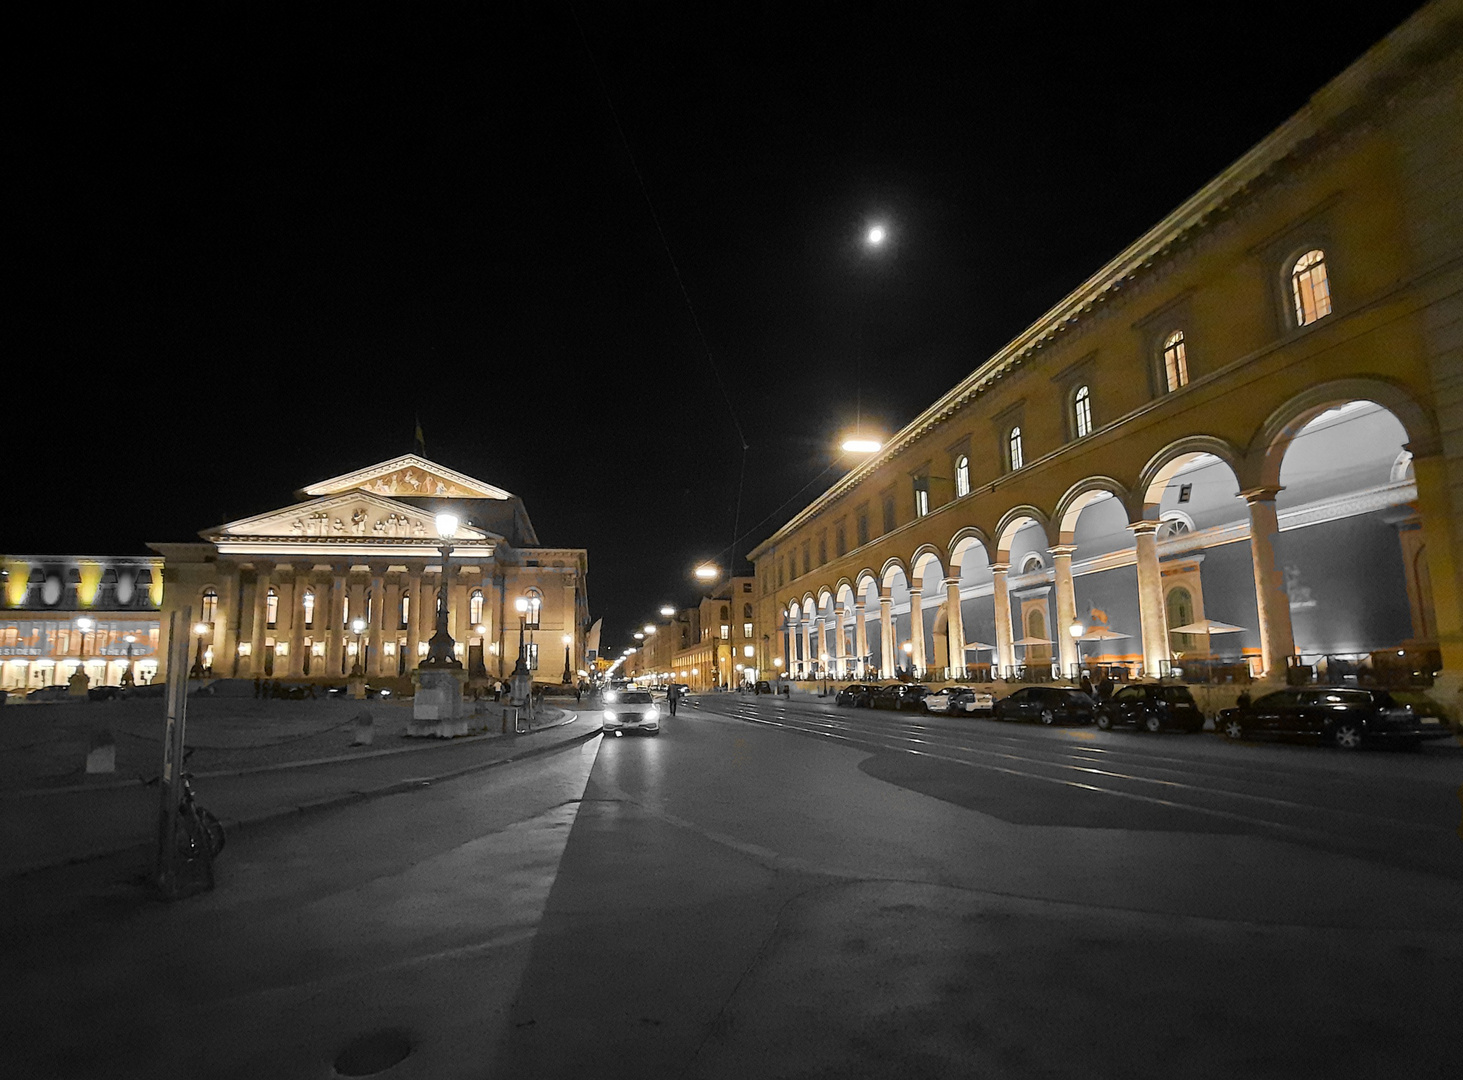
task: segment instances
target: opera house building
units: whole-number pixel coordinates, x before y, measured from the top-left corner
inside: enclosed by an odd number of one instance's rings
[[[450,634],[469,678],[504,678],[514,669],[521,643],[537,682],[559,682],[585,665],[587,551],[541,546],[521,498],[414,454],[309,485],[291,505],[203,530],[197,542],[152,544],[155,556],[0,556],[0,690],[66,683],[80,667],[92,686],[150,682],[164,676],[170,622],[189,635],[190,667],[197,676],[339,683],[355,669],[374,680],[408,679],[434,632],[444,571],[437,516],[446,513],[458,519],[446,566]]]

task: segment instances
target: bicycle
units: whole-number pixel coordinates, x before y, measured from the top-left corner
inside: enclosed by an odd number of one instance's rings
[[[187,867],[191,871],[186,875],[196,881],[196,887],[211,889],[213,885],[213,861],[225,846],[226,834],[223,826],[214,814],[198,803],[191,781],[194,774],[182,770],[179,774],[181,791],[179,799],[174,851],[182,868]],[[196,748],[186,747],[183,756],[184,765]],[[159,783],[162,778],[156,777],[146,783],[151,786]]]

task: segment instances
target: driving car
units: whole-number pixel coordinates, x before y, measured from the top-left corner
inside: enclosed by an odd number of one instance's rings
[[[1007,697],[995,702],[991,713],[996,719],[1035,720],[1049,726],[1057,722],[1090,723],[1094,720],[1095,706],[1091,697],[1074,687],[1027,686],[1019,689]]]
[[[1204,724],[1204,717],[1187,686],[1155,683],[1140,683],[1123,686],[1112,698],[1097,706],[1096,725],[1103,730],[1130,725],[1138,730],[1156,733],[1169,727],[1194,732],[1202,731]]]
[[[880,687],[870,698],[870,707],[879,709],[908,710],[918,710],[922,701],[930,692],[929,688],[918,684],[895,683]]]
[[[1398,703],[1387,690],[1334,687],[1283,689],[1264,695],[1250,703],[1219,711],[1215,725],[1230,740],[1291,735],[1316,737],[1343,749],[1357,749],[1366,743],[1387,743],[1410,747],[1418,745],[1423,739],[1447,737],[1451,732],[1440,716],[1419,714],[1412,706]]]
[[[990,713],[995,702],[992,694],[967,687],[947,687],[932,692],[923,698],[920,704],[920,711],[930,713],[964,714],[981,713]]]
[[[873,694],[877,691],[878,687],[867,684],[854,683],[846,686],[839,690],[835,698],[835,705],[842,707],[870,707],[870,700]]]
[[[620,735],[626,730],[642,731],[652,735],[658,735],[660,730],[660,712],[649,690],[625,689],[606,697],[606,704],[603,713],[602,725],[605,732]]]

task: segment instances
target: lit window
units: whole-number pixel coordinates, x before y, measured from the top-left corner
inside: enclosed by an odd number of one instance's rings
[[[472,625],[476,626],[482,622],[484,602],[484,597],[481,589],[476,589],[471,593],[469,620]],[[536,618],[532,621],[537,622]]]
[[[536,590],[530,590],[526,596],[527,601],[526,628],[538,628],[540,620],[542,601],[542,595]]]
[[[277,624],[278,606],[278,597],[275,589],[271,587],[267,592],[266,601],[266,622],[268,628],[276,628]]]
[[[928,514],[929,510],[929,494],[926,488],[920,486],[915,488],[915,508],[916,516],[922,517]]]
[[[968,456],[961,455],[956,462],[955,477],[956,497],[964,497],[970,493],[970,472]]]
[[[1184,333],[1180,330],[1172,333],[1165,339],[1163,353],[1167,390],[1172,392],[1187,384],[1188,378]]]
[[[1014,471],[1020,469],[1023,464],[1023,455],[1021,430],[1018,426],[1012,428],[1008,437],[1008,458],[1010,469]]]
[[[315,596],[313,590],[307,589],[304,593],[302,600],[302,605],[304,617],[304,624],[306,628],[313,628],[314,622]]]
[[[1092,424],[1090,398],[1090,391],[1088,386],[1084,385],[1078,388],[1074,397],[1074,413],[1075,429],[1077,437],[1084,437],[1092,431]]]
[[[745,639],[749,639],[753,637],[753,624],[750,622],[746,622],[743,627],[743,635]]]
[[[201,615],[200,621],[211,624],[216,618],[218,599],[216,591],[209,587],[203,592],[200,609]]]
[[[408,628],[410,615],[410,595],[408,591],[403,591],[401,597],[399,619],[399,628],[404,629]]]
[[[522,646],[525,652],[529,670],[537,670],[539,666],[538,643],[528,643]]]
[[[1324,251],[1317,249],[1308,252],[1300,258],[1292,269],[1291,277],[1297,325],[1308,325],[1331,313],[1331,303]]]
[[[728,624],[722,624],[720,628],[721,630],[721,638],[726,641],[731,636],[729,632],[730,628]]]

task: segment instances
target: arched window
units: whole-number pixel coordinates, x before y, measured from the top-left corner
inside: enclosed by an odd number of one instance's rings
[[[956,497],[962,497],[970,494],[970,472],[968,455],[961,455],[956,461],[955,476]]]
[[[525,622],[527,628],[535,629],[539,627],[542,603],[542,594],[536,589],[531,589],[526,593],[527,607]]]
[[[1023,464],[1022,439],[1020,426],[1016,426],[1011,429],[1008,436],[1008,460],[1009,466],[1012,471],[1020,469]]]
[[[267,628],[273,629],[277,627],[278,605],[278,596],[276,590],[272,587],[268,589],[266,600],[266,618]]]
[[[720,618],[725,621],[729,619],[729,607],[723,604],[720,608]]]
[[[1175,330],[1164,340],[1163,357],[1167,390],[1172,392],[1187,384],[1189,380],[1187,368],[1184,335],[1182,330]]]
[[[411,601],[409,591],[403,590],[400,601],[399,624],[400,629],[408,629],[411,609]]]
[[[1332,308],[1324,252],[1319,249],[1313,249],[1300,257],[1291,270],[1291,282],[1298,326],[1310,324],[1331,313]]]
[[[314,623],[315,599],[315,594],[313,590],[306,589],[303,595],[302,604],[305,627],[313,629]]]
[[[1092,421],[1090,399],[1090,389],[1086,384],[1077,388],[1073,401],[1074,430],[1078,438],[1084,437],[1092,431]]]
[[[1166,594],[1166,610],[1168,627],[1178,627],[1188,625],[1195,621],[1193,600],[1188,588],[1176,586]],[[1170,630],[1171,647],[1175,650],[1187,652],[1196,648],[1197,635],[1188,633],[1180,633]]]
[[[216,590],[210,587],[205,589],[202,595],[200,606],[200,621],[207,623],[214,623],[217,614],[218,596]]]
[[[1045,565],[1041,555],[1033,552],[1026,555],[1022,562],[1021,571],[1023,574],[1043,570]]]
[[[484,603],[484,595],[480,589],[476,589],[471,593],[469,606],[470,610],[469,621],[474,627],[482,622]]]
[[[1156,539],[1162,540],[1191,532],[1194,526],[1192,518],[1180,511],[1165,511],[1162,516],[1162,521],[1156,533]]]

